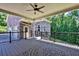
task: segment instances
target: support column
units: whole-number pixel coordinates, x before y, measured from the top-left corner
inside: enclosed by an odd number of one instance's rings
[[[32,37],[35,38],[35,25],[36,24],[32,23],[31,28],[32,33]]]

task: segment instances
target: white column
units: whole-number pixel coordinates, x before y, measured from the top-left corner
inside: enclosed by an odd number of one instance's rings
[[[34,23],[32,28],[33,28],[32,32],[33,30],[33,38],[35,38],[35,25]]]
[[[27,36],[29,39],[30,35],[30,26],[28,26],[28,31]]]

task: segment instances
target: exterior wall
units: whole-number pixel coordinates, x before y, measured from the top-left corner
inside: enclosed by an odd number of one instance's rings
[[[38,31],[38,25],[40,25],[40,31],[43,32],[50,32],[50,24],[49,23],[45,21],[40,21],[42,22],[37,22],[35,25],[35,31]]]
[[[14,32],[18,32],[19,31],[20,21],[21,17],[12,15],[9,15],[7,19],[8,32],[11,32],[9,31]],[[16,39],[19,39],[19,33],[12,33],[12,37]]]
[[[21,39],[25,38],[29,38],[30,36],[30,24],[29,24],[25,22],[24,21],[24,24],[22,20],[20,23],[20,32],[21,30],[20,35]],[[27,28],[27,32],[25,32],[25,28]],[[26,33],[26,37],[25,35]]]
[[[19,32],[17,35],[17,33],[13,34],[15,38],[19,38],[18,37],[19,34],[21,39],[22,38],[26,38],[24,37],[28,38],[31,37],[35,37],[36,35],[36,31],[39,32],[38,29],[38,25],[40,25],[40,32],[47,32],[49,36],[50,34],[50,26],[49,22],[45,19],[43,18],[38,21],[34,21],[33,23],[29,25],[29,24],[25,22],[21,22],[20,19],[22,18],[15,16],[11,15],[11,17],[10,15],[7,22],[9,30],[10,31],[15,32],[20,31],[20,35]],[[25,33],[25,28],[26,26],[28,30],[26,31],[29,31]],[[26,37],[25,35],[26,33]]]
[[[21,25],[20,24],[20,21],[21,17],[12,15],[9,15],[7,19],[8,19],[7,22],[8,27],[17,26]]]
[[[48,35],[47,33],[48,37],[50,34],[51,28],[50,24],[46,19],[42,20],[40,18],[39,22],[37,19],[35,22],[33,22],[31,26],[32,30],[33,34],[32,32],[34,38],[35,37],[36,37],[35,33],[38,32],[39,34],[38,27],[40,24],[40,32],[46,33],[47,31]],[[41,21],[40,22],[40,20],[41,20]],[[46,35],[46,34],[45,33],[45,35]]]

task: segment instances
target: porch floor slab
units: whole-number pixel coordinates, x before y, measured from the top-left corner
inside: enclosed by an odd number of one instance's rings
[[[79,49],[77,49],[69,47],[56,44],[48,42],[37,40],[34,38],[25,40],[23,39],[18,41],[14,41],[11,43],[7,42],[5,43],[1,43],[0,46],[0,56],[79,56]]]

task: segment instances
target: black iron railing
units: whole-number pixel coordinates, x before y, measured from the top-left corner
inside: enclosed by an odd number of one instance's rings
[[[79,32],[51,32],[53,33],[45,32],[41,32],[38,34],[36,34],[37,37],[37,35],[41,37],[41,39],[44,38],[42,39],[48,38],[46,39],[51,40],[55,41],[59,40],[70,43],[79,45]]]
[[[70,43],[79,45],[79,32],[52,32],[51,35],[52,38],[53,36],[54,40],[55,42],[56,40],[57,39]]]
[[[11,44],[12,41],[16,41],[21,39],[25,39],[26,40],[27,39],[26,34],[28,32],[22,31],[20,32],[0,32],[0,43],[5,42],[10,42]],[[24,38],[24,36],[25,36],[25,37]]]
[[[52,32],[52,33],[49,33],[49,32],[35,32],[35,36],[40,36],[41,37],[41,39],[48,39],[49,40],[50,38],[53,38],[51,40],[56,41],[57,38],[59,40],[65,41],[70,43],[78,44],[79,45],[79,32]],[[20,31],[20,32],[0,32],[0,44],[1,42],[7,42],[7,41],[11,43],[12,41],[17,41],[17,40],[25,39],[26,41],[27,37],[26,36],[28,35],[26,34],[27,32],[24,31]],[[32,33],[29,33],[32,34],[33,37],[33,34]],[[17,36],[16,36],[16,33],[17,33]],[[16,38],[16,37],[18,37]],[[16,36],[16,37],[15,36]],[[25,36],[25,37],[24,37]]]

